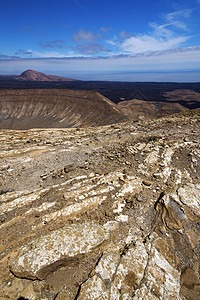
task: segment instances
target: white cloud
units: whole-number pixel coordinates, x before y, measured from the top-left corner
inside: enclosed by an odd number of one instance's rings
[[[60,58],[64,56],[65,55],[59,52],[54,52],[52,51],[46,52],[32,51],[32,55],[33,57],[44,58],[52,58],[50,57]]]
[[[189,30],[187,26],[184,22],[178,21],[176,21],[170,24],[174,26],[177,28],[182,30],[189,31]]]
[[[118,44],[119,43],[113,40],[106,40],[105,42],[113,46],[117,46]]]
[[[143,36],[132,37],[123,42],[120,46],[120,49],[126,52],[127,53],[128,52],[132,54],[148,52],[149,51],[156,51],[167,50],[178,47],[179,46],[185,42],[188,38],[186,37],[180,37],[167,39],[161,38],[157,38],[152,36],[146,35],[141,35]]]
[[[192,9],[176,11],[168,14],[163,17],[162,24],[152,23],[149,24],[149,29],[146,33],[133,35],[128,33],[123,30],[117,35],[112,34],[114,38],[110,39],[109,34],[106,41],[106,34],[102,35],[81,29],[73,35],[74,46],[65,51],[60,46],[60,50],[50,51],[39,49],[39,51],[29,50],[25,54],[32,53],[32,58],[21,58],[20,60],[13,56],[11,57],[0,56],[0,68],[6,72],[14,68],[20,73],[29,66],[29,68],[43,71],[48,70],[48,73],[57,74],[58,70],[61,75],[66,75],[66,69],[73,78],[73,73],[79,74],[77,78],[84,74],[89,74],[93,80],[92,74],[98,74],[105,72],[119,72],[142,72],[159,71],[190,70],[197,69],[200,64],[200,47],[185,47],[186,42],[190,37],[185,34],[188,29],[186,20],[191,16]],[[61,44],[62,47],[62,40],[55,40],[44,44],[42,48],[52,48]],[[105,33],[112,29],[103,27],[100,30]],[[103,57],[97,57],[96,53],[102,53]],[[107,43],[112,52],[107,49],[105,43]],[[180,30],[184,31],[181,35]]]
[[[191,9],[184,9],[186,10],[181,10],[175,11],[164,16],[164,20],[168,21],[166,22],[171,22],[167,25],[171,25],[179,29],[186,30],[184,31],[189,31],[189,30],[185,22],[191,15],[193,10]]]
[[[168,24],[158,25],[155,23],[151,22],[150,24],[149,22],[149,26],[153,29],[153,32],[149,34],[152,36],[155,36],[160,38],[160,37],[169,39],[173,37],[174,35],[173,31],[167,28],[168,27],[172,24]]]
[[[33,69],[48,69],[49,74],[53,72],[60,73],[66,72],[80,74],[99,74],[99,72],[121,72],[132,71],[136,72],[157,71],[191,70],[199,69],[200,61],[200,47],[185,47],[178,49],[161,51],[132,55],[112,56],[105,58],[74,57],[64,58],[46,58],[48,57],[40,58],[9,59],[0,59],[0,67],[3,73],[3,70],[8,73],[13,69],[21,71],[28,66]]]
[[[175,11],[166,15],[165,18],[167,21],[174,22],[172,21],[182,18],[180,19],[185,18],[189,18],[191,16],[192,10],[193,9],[184,9],[186,10],[181,10]]]
[[[76,54],[76,53],[69,51],[71,52],[66,53],[56,52],[50,51],[46,52],[32,51],[32,57],[35,58],[56,58],[54,59],[61,58],[78,57],[85,57],[85,55]]]
[[[149,25],[152,29],[151,32],[144,34],[139,34],[135,36],[130,36],[126,38],[123,42],[118,41],[116,44],[116,42],[108,41],[108,43],[118,45],[118,48],[123,52],[132,54],[143,53],[151,51],[161,51],[165,50],[174,49],[178,47],[184,46],[184,43],[191,37],[180,34],[180,30],[188,31],[188,27],[183,21],[182,19],[189,18],[192,12],[191,8],[190,9],[182,10],[177,11],[167,14],[164,18],[166,23],[159,25],[155,23],[149,23]],[[176,30],[179,29],[179,31]]]

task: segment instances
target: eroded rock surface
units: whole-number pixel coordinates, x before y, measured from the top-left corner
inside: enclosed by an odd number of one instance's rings
[[[17,258],[11,265],[11,269],[14,274],[19,277],[24,277],[34,279],[42,279],[46,277],[50,273],[52,269],[55,270],[54,263],[57,266],[61,266],[66,263],[68,259],[72,258],[76,259],[80,255],[89,253],[95,248],[99,246],[108,236],[105,229],[101,226],[90,223],[85,223],[80,225],[72,225],[66,228],[59,229],[54,231],[50,234],[37,239],[22,248]]]
[[[169,299],[200,299],[200,224],[200,165],[200,109],[157,120],[130,122],[94,128],[70,129],[36,129],[25,131],[17,131],[1,130],[0,134],[0,231],[1,242],[0,251],[0,299],[17,299],[21,297],[32,299]]]

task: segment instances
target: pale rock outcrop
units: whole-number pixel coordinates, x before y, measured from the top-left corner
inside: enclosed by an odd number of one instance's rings
[[[87,254],[100,245],[108,238],[108,234],[104,228],[99,225],[94,224],[90,223],[83,223],[85,224],[75,225],[75,224],[69,227],[63,228],[53,232],[50,234],[34,240],[29,244],[25,246],[21,249],[19,254],[16,260],[10,266],[12,271],[16,276],[29,278],[34,279],[38,278],[42,279],[46,277],[50,271],[55,270],[58,266],[62,266],[67,259],[74,258],[83,254]],[[55,268],[54,263],[56,266]]]

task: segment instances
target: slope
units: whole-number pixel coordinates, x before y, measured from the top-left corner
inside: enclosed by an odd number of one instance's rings
[[[0,137],[0,269],[0,299],[67,299],[71,300],[118,299],[199,299],[200,271],[199,249],[200,237],[200,167],[200,108],[157,120],[130,122],[101,127],[76,129],[36,129],[21,131],[0,130]]]
[[[105,125],[123,121],[127,118],[123,114],[117,107],[115,104],[103,96],[96,92],[67,90],[44,90],[18,90],[0,91],[0,128],[13,129],[45,128],[77,127],[81,127]]]

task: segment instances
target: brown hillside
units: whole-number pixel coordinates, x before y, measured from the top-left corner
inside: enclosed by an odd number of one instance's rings
[[[124,115],[115,104],[97,92],[80,91],[68,90],[44,90],[20,90],[0,91],[0,128],[15,129],[45,128],[80,127],[106,125],[122,121],[126,119]]]
[[[34,70],[29,69],[25,71],[15,78],[18,80],[29,81],[75,81],[75,79],[68,78],[56,76],[57,75],[47,75],[41,72],[34,71]]]
[[[142,118],[146,119],[157,118],[169,115],[176,113],[182,112],[187,110],[188,109],[178,103],[163,102],[155,101],[146,101],[135,99],[131,99],[133,100],[119,102],[117,105],[124,113],[124,114],[133,118]]]

